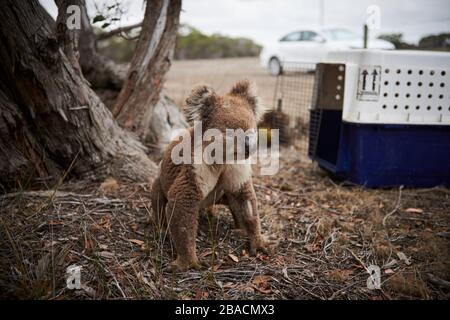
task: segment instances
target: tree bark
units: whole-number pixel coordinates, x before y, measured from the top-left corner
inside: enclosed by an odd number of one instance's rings
[[[168,99],[162,90],[164,82],[164,77],[170,66],[174,51],[181,6],[181,0],[155,0],[147,2],[145,14],[140,36],[131,64],[126,81],[118,97],[113,109],[113,113],[120,125],[125,128],[135,132],[143,141],[155,143],[163,147],[170,138],[171,132],[177,129],[187,127],[187,124],[181,112],[177,109],[172,100]],[[155,128],[154,124],[162,121],[167,130],[162,131]],[[170,114],[172,118],[176,118],[178,120],[171,123],[170,118],[163,118],[161,114]],[[157,105],[159,112],[154,112]]]
[[[126,69],[122,66],[120,66],[106,57],[98,53],[97,46],[97,38],[90,23],[85,4],[85,0],[79,0],[82,4],[81,17],[80,53],[80,63],[85,77],[90,83],[95,91],[104,89],[120,91],[124,83],[126,76]]]
[[[76,48],[73,41],[57,41],[68,38],[51,29],[43,9],[36,0],[24,1],[5,0],[0,2],[0,105],[0,183],[7,186],[18,181],[26,172],[41,177],[53,176],[55,178],[70,167],[71,173],[77,176],[95,178],[111,175],[119,178],[146,181],[155,174],[156,166],[146,155],[144,146],[116,123],[111,114],[72,63],[70,58]],[[76,39],[70,35],[68,39]]]

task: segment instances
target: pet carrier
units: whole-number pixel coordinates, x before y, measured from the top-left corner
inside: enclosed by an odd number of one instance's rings
[[[400,185],[416,187],[427,187],[439,185],[450,185],[450,54],[412,51],[387,51],[354,50],[330,53],[326,61],[316,67],[316,85],[310,112],[309,140],[308,155],[322,167],[336,176],[354,183],[371,187],[384,187]]]

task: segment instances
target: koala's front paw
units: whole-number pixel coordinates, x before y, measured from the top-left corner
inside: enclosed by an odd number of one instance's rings
[[[275,241],[267,240],[266,240],[261,237],[259,237],[254,239],[250,239],[250,254],[256,256],[258,252],[260,252],[268,255],[272,254],[277,243]]]
[[[173,272],[184,272],[190,269],[193,269],[198,270],[202,269],[202,266],[197,259],[197,261],[187,262],[188,261],[183,261],[177,258],[177,259],[169,264],[169,270]]]
[[[267,248],[268,246],[267,242],[265,240],[261,239],[251,239],[250,242],[250,254],[256,256],[258,252],[258,251],[264,253],[264,254],[268,254],[269,253]]]

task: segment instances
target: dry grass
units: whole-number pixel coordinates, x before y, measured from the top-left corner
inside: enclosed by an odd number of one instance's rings
[[[201,215],[197,245],[200,258],[211,263],[211,267],[200,272],[170,273],[166,267],[175,256],[168,234],[159,232],[150,219],[149,185],[145,184],[122,184],[107,179],[103,184],[81,181],[64,183],[54,191],[21,191],[0,196],[0,298],[79,299],[319,299],[450,299],[450,190],[443,188],[390,190],[370,190],[333,181],[301,155],[297,149],[284,149],[282,153],[280,172],[274,176],[257,176],[254,181],[259,203],[263,231],[274,244],[270,255],[249,256],[246,240],[232,233],[232,219],[227,209],[218,206],[213,215]],[[271,103],[275,80],[258,67],[256,59],[232,59],[228,60],[174,62],[167,84],[170,94],[180,103],[195,83],[206,82],[223,91],[237,80],[246,77],[256,82],[263,99]],[[66,268],[74,264],[82,266],[82,290],[66,289]],[[368,290],[366,268],[374,264],[380,266],[382,273],[382,290]]]
[[[299,159],[296,149],[284,150],[279,174],[273,177],[255,177],[255,183],[260,205],[263,231],[274,244],[270,255],[249,256],[245,239],[233,234],[231,214],[223,207],[218,207],[214,215],[201,215],[198,239],[198,251],[200,258],[213,264],[205,271],[174,274],[168,272],[166,266],[174,257],[173,248],[166,234],[160,234],[151,221],[148,185],[142,184],[118,184],[109,180],[102,185],[79,181],[63,184],[59,191],[29,191],[1,196],[0,245],[0,291],[3,298],[86,299],[98,298],[119,299],[240,299],[249,298],[276,299],[363,299],[432,298],[449,299],[450,293],[444,282],[450,280],[449,227],[450,190],[442,188],[413,190],[405,189],[398,205],[398,190],[369,190],[337,183],[307,161]],[[82,266],[82,290],[68,290],[65,285],[65,269],[72,264]],[[380,266],[382,270],[382,290],[371,291],[366,288],[367,275],[365,268],[372,264]],[[383,223],[383,219],[395,206],[397,210]],[[422,213],[413,213],[409,208],[422,209]]]

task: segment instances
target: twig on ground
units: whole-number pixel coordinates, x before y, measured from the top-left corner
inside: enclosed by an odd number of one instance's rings
[[[400,186],[399,189],[398,198],[395,206],[394,209],[385,216],[382,221],[382,225],[385,226],[386,226],[386,222],[389,217],[395,213],[399,209],[401,201],[402,192],[403,186]]]

